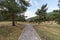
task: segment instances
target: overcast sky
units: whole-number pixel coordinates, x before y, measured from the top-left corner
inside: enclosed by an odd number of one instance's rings
[[[57,3],[58,5],[58,0],[30,0],[30,5],[31,5],[27,10],[25,13],[25,17],[26,15],[28,19],[29,18],[35,16],[36,16],[35,13],[37,10],[38,9],[40,9],[42,5],[47,3],[48,11],[46,12],[51,12],[53,10],[58,9]]]

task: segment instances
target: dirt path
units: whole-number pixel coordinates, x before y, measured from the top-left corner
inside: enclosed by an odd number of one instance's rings
[[[41,40],[39,36],[35,30],[32,26],[31,24],[27,24],[25,28],[24,29],[23,33],[21,35],[18,40]]]

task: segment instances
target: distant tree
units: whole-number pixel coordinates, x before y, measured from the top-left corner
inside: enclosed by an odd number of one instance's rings
[[[38,20],[38,16],[34,16],[36,17],[32,17],[28,19],[30,23],[31,22],[36,22],[37,24]]]
[[[36,14],[38,17],[39,18],[38,21],[41,22],[46,20],[46,16],[47,12],[46,13],[47,9],[47,4],[43,5],[42,5],[41,9],[38,9],[36,13]]]
[[[55,19],[55,21],[59,23],[57,24],[60,24],[60,10],[54,11],[55,15],[54,13]]]
[[[15,21],[16,15],[17,13],[21,13],[25,12],[27,8],[29,5],[29,3],[25,0],[19,0],[18,4],[16,1],[17,0],[3,0],[5,1],[1,1],[0,4],[0,8],[4,11],[8,12],[10,16],[12,19],[12,25],[15,26]]]
[[[26,20],[25,21],[25,16],[23,15],[19,15],[21,16],[17,16],[16,20],[18,21],[25,22]]]
[[[55,11],[55,14],[57,11],[57,14],[55,16],[56,20],[60,25],[60,0],[58,0],[58,4],[59,10]]]
[[[54,10],[54,11],[47,13],[46,17],[46,21],[55,21],[56,20],[56,16],[58,12]]]

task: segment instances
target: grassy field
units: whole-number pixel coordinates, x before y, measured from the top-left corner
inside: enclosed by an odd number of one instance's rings
[[[34,25],[35,28],[40,36],[42,40],[60,40],[60,25],[53,23],[48,24],[50,23],[43,23],[42,25],[42,23],[38,25]]]
[[[19,37],[24,27],[24,24],[19,23],[15,26],[11,26],[11,22],[0,22],[0,40],[18,40]]]

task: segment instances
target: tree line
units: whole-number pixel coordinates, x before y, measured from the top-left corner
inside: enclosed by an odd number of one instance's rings
[[[21,14],[24,13],[30,5],[30,3],[27,1],[26,0],[18,0],[18,2],[16,0],[0,0],[0,21],[12,21],[12,25],[15,26],[15,23],[16,21],[27,21],[25,20],[25,16],[24,15],[20,15]],[[37,16],[28,19],[29,22],[38,22],[38,23],[45,22],[45,21],[55,21],[57,22],[60,23],[60,10],[53,10],[52,12],[47,12],[48,9],[47,4],[42,5],[41,8],[37,9],[36,13],[35,13]],[[60,2],[59,2],[60,3]],[[18,16],[19,15],[19,16]]]
[[[54,21],[60,24],[60,10],[54,10],[51,12],[47,12],[48,8],[47,9],[47,4],[43,5],[42,5],[40,9],[37,10],[35,14],[38,16],[33,17],[28,19],[30,23],[31,22],[35,22],[39,23],[47,21]]]

